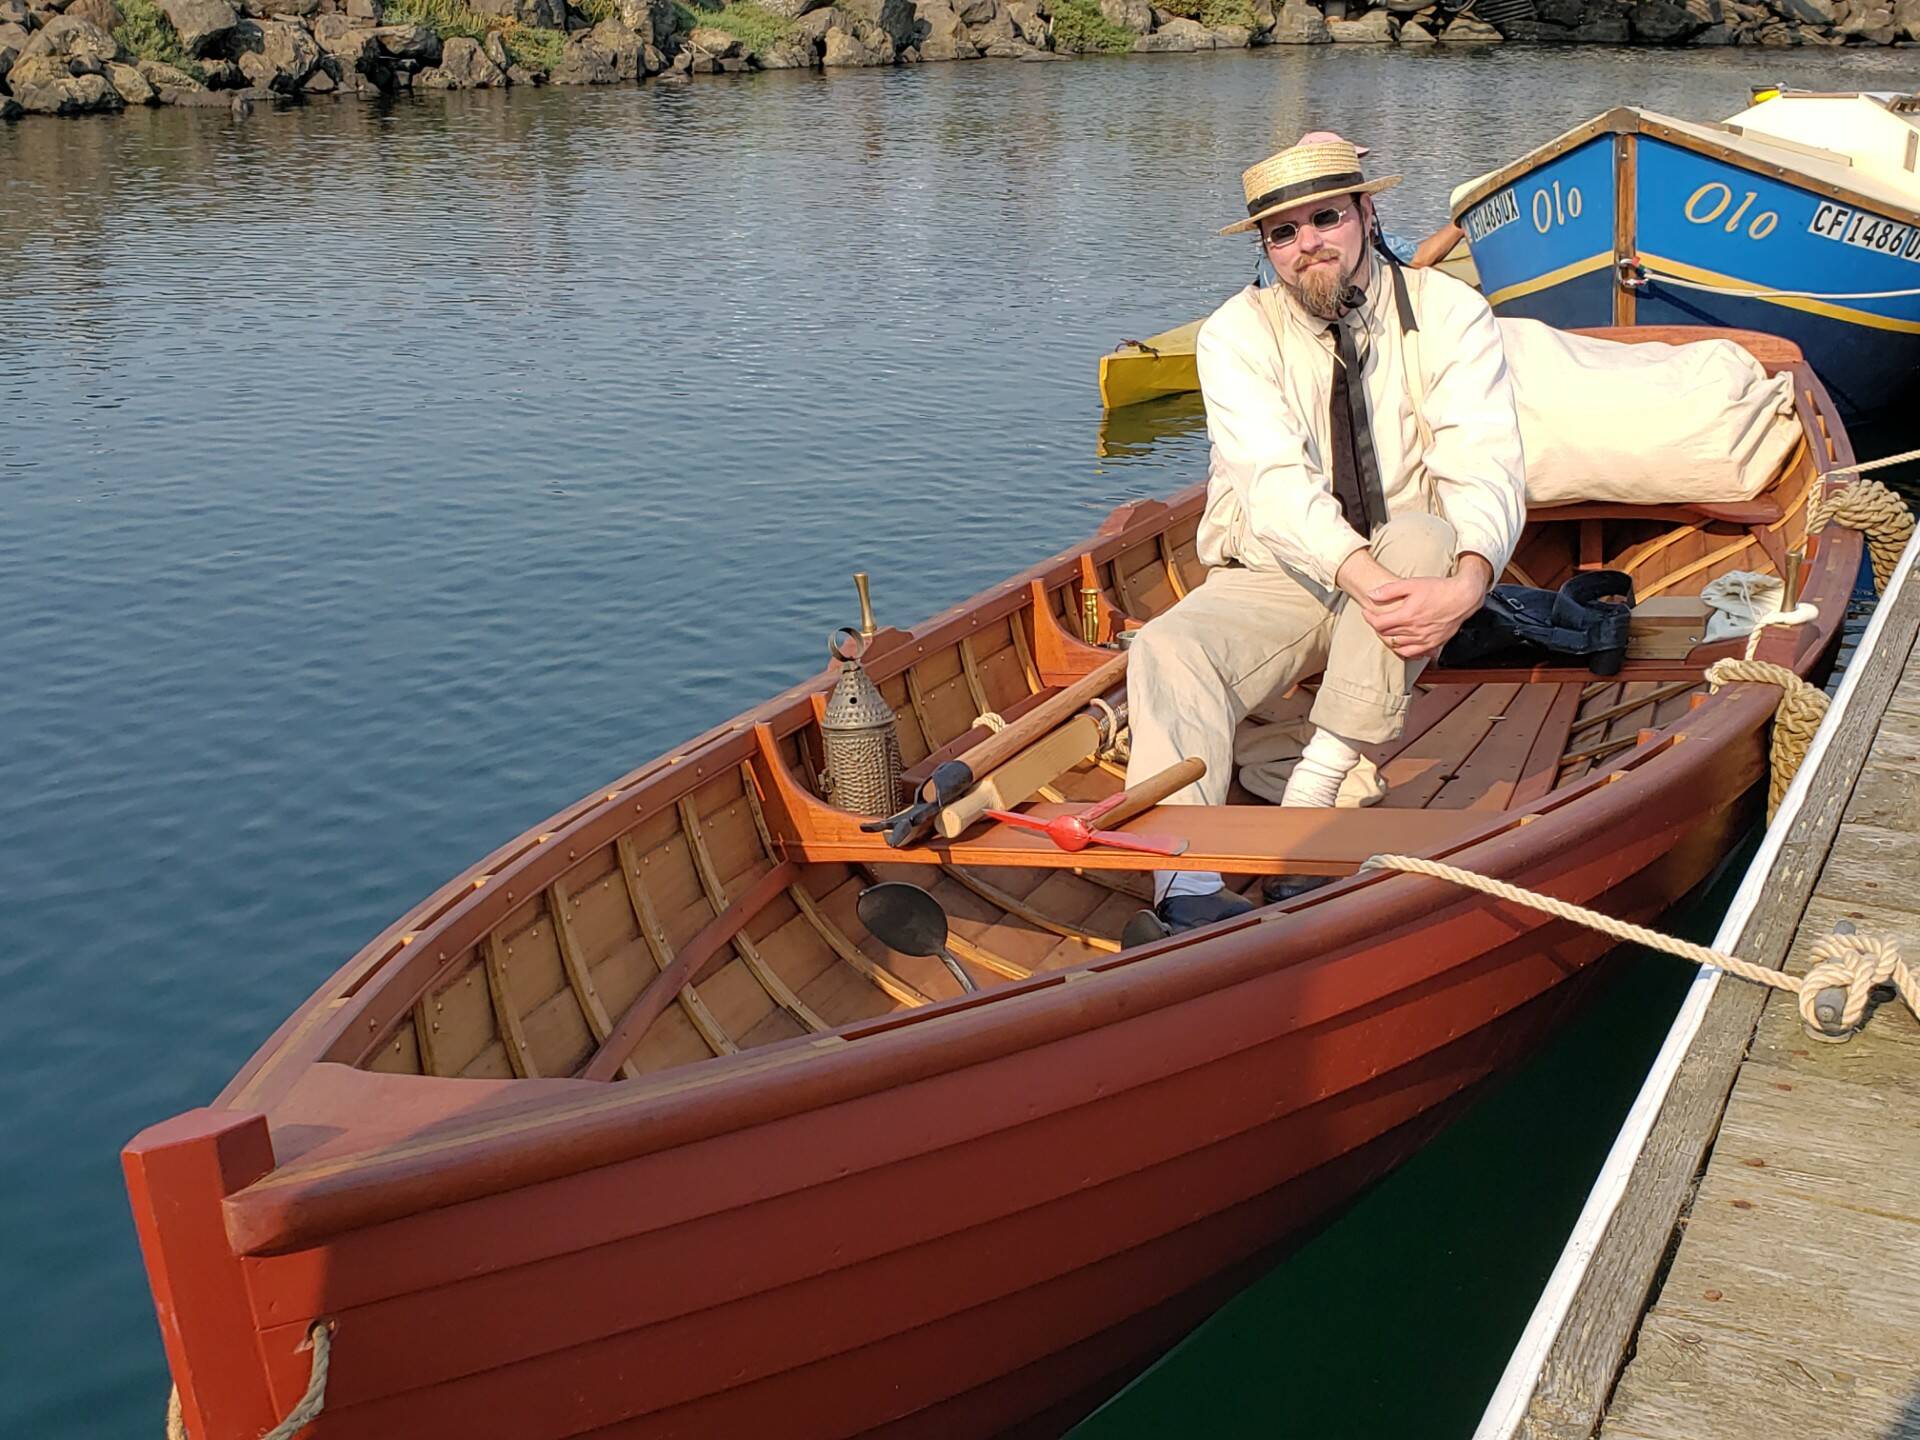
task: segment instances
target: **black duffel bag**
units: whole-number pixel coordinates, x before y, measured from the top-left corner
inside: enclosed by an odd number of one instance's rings
[[[1467,619],[1441,652],[1439,664],[1452,667],[1585,661],[1593,674],[1607,676],[1618,673],[1625,659],[1634,600],[1631,577],[1620,571],[1601,570],[1578,573],[1556,591],[1503,583],[1492,588],[1479,611]]]

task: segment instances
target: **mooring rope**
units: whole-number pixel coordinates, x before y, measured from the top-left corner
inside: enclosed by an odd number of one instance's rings
[[[1879,481],[1857,481],[1825,495],[1815,493],[1809,500],[1805,525],[1810,534],[1833,522],[1861,531],[1867,539],[1877,587],[1884,592],[1915,524],[1913,515],[1899,495]],[[1846,468],[1857,471],[1912,458],[1920,458],[1920,450]]]
[[[1745,961],[1738,957],[1458,867],[1419,857],[1382,853],[1365,860],[1360,870],[1384,869],[1436,878],[1589,928],[1613,938],[1709,966],[1748,981],[1795,995],[1804,1027],[1815,1039],[1844,1041],[1861,1026],[1873,987],[1889,983],[1920,1020],[1920,977],[1904,962],[1895,943],[1874,937],[1834,934],[1823,938],[1812,948],[1808,973],[1798,977]]]
[[[312,1353],[308,1386],[301,1399],[281,1422],[262,1436],[260,1440],[291,1440],[322,1414],[330,1362],[332,1324],[328,1321],[317,1321],[309,1328],[307,1344]],[[166,1440],[189,1440],[178,1389],[176,1385],[170,1393],[166,1422]]]

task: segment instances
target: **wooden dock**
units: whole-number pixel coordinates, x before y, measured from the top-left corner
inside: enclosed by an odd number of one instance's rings
[[[1476,1440],[1715,1440],[1920,1439],[1920,1026],[1897,999],[1881,1006],[1861,1033],[1842,1045],[1808,1039],[1791,997],[1703,971],[1476,1434]],[[1920,957],[1920,579],[1920,539],[1909,548],[1850,669],[1828,720],[1716,943],[1747,959],[1801,973],[1817,940],[1846,927],[1894,940],[1911,963]]]

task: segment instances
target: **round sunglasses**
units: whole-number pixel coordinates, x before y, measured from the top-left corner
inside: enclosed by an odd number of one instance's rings
[[[1329,206],[1311,213],[1307,220],[1316,231],[1324,233],[1336,228],[1343,223],[1353,211],[1353,207]],[[1276,226],[1262,238],[1262,245],[1271,250],[1282,250],[1293,244],[1298,237],[1301,226],[1291,222]]]

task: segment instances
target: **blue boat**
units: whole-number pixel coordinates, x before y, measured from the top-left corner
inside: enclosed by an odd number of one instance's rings
[[[1731,326],[1778,334],[1797,342],[1851,424],[1881,419],[1920,396],[1920,96],[1765,92],[1754,106],[1718,124],[1683,121],[1631,107],[1616,108],[1454,192],[1449,210],[1467,238],[1484,292],[1498,314],[1536,318],[1559,327],[1618,325]]]

